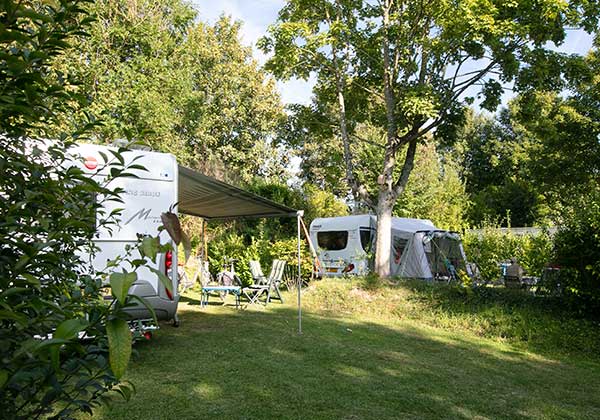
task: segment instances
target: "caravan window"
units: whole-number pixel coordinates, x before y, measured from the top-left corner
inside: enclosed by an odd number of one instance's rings
[[[317,233],[317,239],[318,245],[321,249],[328,250],[342,250],[346,248],[348,241],[348,231],[324,231]]]
[[[369,252],[371,248],[373,237],[374,230],[371,228],[367,228],[361,227],[360,230],[360,237],[362,249],[366,252]]]

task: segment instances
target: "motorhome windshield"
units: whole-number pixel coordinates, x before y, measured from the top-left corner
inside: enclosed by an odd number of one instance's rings
[[[326,250],[342,250],[346,248],[348,241],[348,231],[325,231],[317,233],[317,240],[319,248]]]

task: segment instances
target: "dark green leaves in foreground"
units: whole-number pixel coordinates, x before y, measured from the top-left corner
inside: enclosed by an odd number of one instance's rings
[[[106,328],[108,336],[110,356],[109,355],[110,366],[116,378],[120,379],[126,370],[131,354],[132,339],[128,324],[125,320],[116,319],[108,322]]]
[[[122,273],[112,273],[110,276],[110,282],[112,293],[119,302],[124,305],[126,302],[126,298],[128,294],[128,291],[131,286],[137,279],[137,275],[135,272],[129,273],[126,272]]]

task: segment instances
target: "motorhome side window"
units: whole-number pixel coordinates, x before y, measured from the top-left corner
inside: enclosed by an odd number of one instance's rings
[[[361,227],[360,230],[360,237],[362,249],[366,252],[369,252],[371,248],[373,236],[373,229],[369,228],[365,228]]]
[[[317,232],[317,239],[319,248],[326,250],[342,250],[346,248],[348,241],[348,231],[326,231],[322,232]]]

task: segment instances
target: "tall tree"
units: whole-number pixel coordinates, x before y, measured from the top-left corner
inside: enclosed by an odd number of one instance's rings
[[[492,110],[499,104],[504,83],[514,82],[517,89],[533,84],[543,84],[541,69],[554,68],[569,61],[570,57],[548,50],[545,46],[550,41],[559,46],[565,38],[565,27],[582,27],[589,31],[595,30],[598,14],[597,2],[564,2],[558,0],[532,3],[528,1],[433,0],[428,2],[416,1],[381,0],[373,3],[359,0],[289,0],[279,14],[278,20],[260,44],[265,51],[275,53],[266,66],[280,78],[306,77],[312,72],[317,74],[314,109],[336,115],[337,131],[344,153],[345,177],[355,199],[374,209],[378,217],[378,227],[375,268],[381,276],[389,276],[391,238],[390,231],[392,210],[398,198],[404,191],[413,168],[417,144],[428,140],[427,134],[436,131],[436,135],[451,135],[455,126],[461,121],[466,106],[473,101],[472,94],[481,93],[484,107]],[[378,190],[374,197],[357,179],[355,171],[356,161],[351,148],[357,123],[368,120],[385,131],[384,159],[379,163]]]
[[[240,23],[223,16],[212,26],[196,19],[197,13],[188,2],[181,0],[102,0],[89,5],[89,12],[97,18],[91,25],[89,36],[81,37],[55,67],[77,75],[82,81],[78,91],[93,100],[93,105],[83,112],[69,116],[61,128],[75,126],[87,118],[103,119],[103,124],[93,131],[97,142],[110,143],[119,138],[136,139],[156,149],[175,154],[181,162],[219,177],[239,182],[247,182],[257,174],[262,174],[265,169],[277,172],[280,168],[267,161],[276,154],[271,141],[280,122],[285,117],[273,80],[266,76],[252,57],[251,49],[242,45],[239,37]]]
[[[546,198],[538,183],[531,182],[532,178],[531,164],[532,144],[529,137],[515,118],[516,106],[511,102],[507,108],[503,108],[496,116],[468,113],[465,125],[457,133],[456,139],[449,152],[460,162],[462,169],[461,174],[466,186],[466,190],[473,202],[469,212],[470,223],[475,226],[479,226],[486,222],[509,224],[513,226],[529,226],[545,223],[548,210]]]
[[[531,177],[536,183],[554,197],[554,201],[564,201],[575,194],[584,194],[600,183],[600,77],[600,39],[596,38],[596,47],[586,57],[578,71],[578,77],[573,79],[568,93],[561,95],[554,92],[538,90],[519,98],[515,105],[514,120],[521,128],[531,144],[530,153]]]

